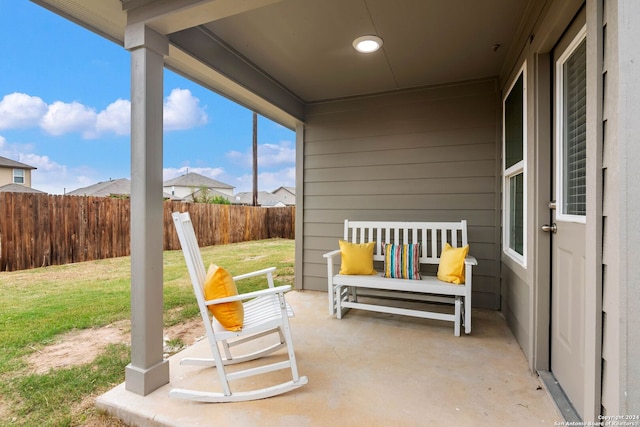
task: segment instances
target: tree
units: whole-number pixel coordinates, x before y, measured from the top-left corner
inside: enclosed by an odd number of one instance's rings
[[[194,202],[198,203],[221,204],[230,204],[229,200],[223,196],[219,195],[212,195],[210,188],[203,185],[198,188],[198,190],[192,190],[191,196],[192,196]]]

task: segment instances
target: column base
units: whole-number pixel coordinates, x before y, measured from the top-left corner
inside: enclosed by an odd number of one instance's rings
[[[169,373],[169,364],[168,360],[163,360],[163,361],[147,369],[143,369],[129,364],[125,370],[125,389],[142,396],[146,396],[157,389],[169,383],[170,378]]]

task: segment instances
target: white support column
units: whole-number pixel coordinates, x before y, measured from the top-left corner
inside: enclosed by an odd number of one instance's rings
[[[163,109],[163,78],[164,58],[168,53],[168,39],[142,24],[133,24],[125,29],[125,48],[131,52],[131,293],[131,363],[127,366],[125,374],[125,389],[144,396],[169,382],[169,364],[163,357],[163,203],[162,195]]]

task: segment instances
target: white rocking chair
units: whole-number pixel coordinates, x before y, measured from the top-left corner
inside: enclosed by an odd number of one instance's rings
[[[205,269],[189,213],[174,212],[172,216],[186,262],[203,321],[213,357],[212,359],[187,358],[181,360],[181,365],[195,365],[216,368],[223,392],[212,392],[183,389],[172,389],[168,394],[173,397],[203,402],[228,402],[253,400],[266,398],[287,392],[307,384],[308,380],[306,376],[299,376],[293,346],[288,318],[294,316],[291,307],[286,303],[284,294],[291,289],[290,285],[274,287],[272,274],[274,267],[234,277],[234,281],[262,275],[266,276],[269,288],[263,290],[207,301],[204,296]],[[256,390],[232,392],[228,381],[288,368],[291,368],[292,380],[273,386]],[[244,314],[244,323],[241,331],[233,332],[225,329],[209,312],[208,305],[243,300]],[[269,354],[283,347],[287,347],[288,360],[267,364],[238,371],[227,373],[225,366],[257,359]],[[279,342],[257,351],[239,356],[232,356],[231,347],[275,333],[279,334]],[[221,354],[220,346],[224,352],[224,359]]]

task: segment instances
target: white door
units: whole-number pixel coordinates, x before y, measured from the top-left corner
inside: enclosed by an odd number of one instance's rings
[[[551,323],[551,370],[579,415],[584,416],[584,307],[585,261],[586,187],[586,50],[585,29],[583,27],[577,31],[569,32],[560,42],[554,51],[555,72],[554,77],[555,94],[554,101],[554,150],[553,185],[555,208],[552,212],[552,224],[546,230],[552,232]]]

